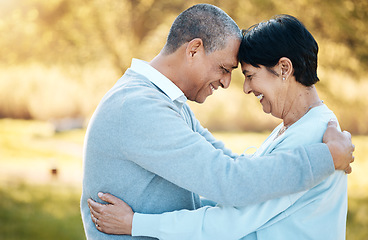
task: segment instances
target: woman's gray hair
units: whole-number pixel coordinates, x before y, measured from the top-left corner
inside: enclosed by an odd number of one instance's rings
[[[182,45],[196,38],[200,38],[203,42],[204,47],[207,54],[215,51],[224,49],[229,38],[242,38],[241,31],[233,19],[221,9],[215,6],[208,4],[197,4],[182,12],[175,20],[171,27],[163,53],[166,54],[170,54],[176,51]]]

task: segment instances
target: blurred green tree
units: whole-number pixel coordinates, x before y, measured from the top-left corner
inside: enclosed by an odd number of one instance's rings
[[[22,66],[35,63],[51,68],[58,67],[63,74],[60,78],[72,78],[77,82],[85,81],[84,71],[90,72],[97,68],[108,68],[115,72],[117,76],[121,75],[129,65],[133,57],[149,60],[157,54],[163,46],[171,24],[175,17],[187,7],[200,2],[196,0],[91,0],[13,0],[0,2],[0,67],[7,70],[9,66]],[[238,24],[241,28],[245,28],[278,14],[283,13],[294,15],[302,21],[315,37],[320,45],[319,64],[319,74],[322,81],[317,85],[322,97],[330,100],[329,104],[347,128],[351,129],[355,132],[368,133],[366,124],[368,103],[359,97],[367,91],[368,37],[368,0],[297,0],[286,2],[274,0],[230,0],[226,1],[209,0],[204,2],[218,6],[228,13]],[[229,115],[225,120],[214,119],[218,113],[207,109],[205,125],[215,128],[225,125],[228,121],[234,122],[235,128],[249,130],[239,118],[251,123],[258,123],[263,116],[250,117],[246,114],[256,103],[251,104],[247,103],[238,104],[236,109],[229,110],[225,105],[216,109],[222,109],[220,115]],[[0,97],[0,101],[10,103],[4,107],[0,102],[0,116],[21,117],[22,113],[15,114],[10,101]],[[91,107],[84,107],[89,101],[80,100],[66,113],[88,112]],[[31,111],[26,104],[21,104],[25,118],[38,117],[32,111],[37,111],[37,106]],[[244,77],[235,74],[232,85],[240,91]],[[77,77],[67,75],[70,69],[81,74]],[[100,88],[102,80],[97,80],[96,88],[104,90],[109,88]],[[264,123],[260,128],[272,128],[273,124]],[[96,95],[96,90],[90,90],[89,97]],[[81,83],[80,88],[87,88],[87,83]],[[4,79],[0,77],[0,83],[10,79]],[[29,101],[28,97],[22,97],[23,101]],[[76,90],[70,91],[68,95],[73,95]],[[237,97],[233,102],[238,102],[241,97]],[[15,88],[9,84],[4,84],[10,88]],[[9,92],[4,86],[2,91]],[[71,79],[66,79],[66,86]],[[100,76],[107,74],[101,71]],[[221,101],[213,100],[222,105]],[[38,79],[41,74],[36,74]]]
[[[37,61],[47,64],[78,64],[83,65],[93,61],[108,60],[119,71],[128,66],[131,58],[135,56],[142,57],[147,51],[151,55],[155,54],[163,46],[149,43],[163,23],[166,27],[165,33],[160,35],[166,35],[170,24],[176,15],[197,1],[169,0],[110,0],[106,1],[98,0],[89,1],[85,0],[15,0],[13,1],[0,1],[0,30],[3,36],[0,40],[0,62],[7,64],[15,64],[32,61]],[[231,15],[241,28],[245,28],[279,13],[286,13],[294,15],[301,19],[317,38],[344,46],[348,49],[346,58],[356,59],[359,66],[352,66],[341,59],[329,59],[321,62],[325,67],[332,66],[341,68],[355,74],[368,63],[368,28],[364,27],[368,19],[368,2],[364,0],[298,0],[292,1],[287,4],[274,0],[222,1],[214,0],[205,2],[214,4],[222,8]]]

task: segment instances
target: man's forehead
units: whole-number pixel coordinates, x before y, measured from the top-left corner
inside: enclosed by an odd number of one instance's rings
[[[239,64],[238,58],[237,55],[232,52],[228,52],[221,54],[221,61],[226,67],[233,68],[237,68]]]
[[[237,57],[236,57],[232,54],[228,52],[217,52],[217,53],[212,55],[212,54],[208,56],[214,63],[218,64],[227,68],[237,68],[239,63]]]
[[[240,43],[241,42],[237,39],[233,39],[228,42],[228,44],[226,58],[227,60],[227,64],[232,68],[237,68],[239,64],[238,58],[238,54]]]

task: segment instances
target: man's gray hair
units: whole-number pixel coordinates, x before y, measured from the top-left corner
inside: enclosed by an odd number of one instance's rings
[[[232,37],[242,39],[241,31],[237,25],[231,17],[218,7],[208,4],[197,4],[182,12],[175,20],[171,27],[164,50],[163,54],[171,54],[184,44],[196,38],[200,38],[203,42],[204,48],[207,54],[215,51],[224,49],[229,38]]]

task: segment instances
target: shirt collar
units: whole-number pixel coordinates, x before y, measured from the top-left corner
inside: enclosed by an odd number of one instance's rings
[[[132,61],[131,66],[130,68],[134,71],[144,76],[148,79],[165,93],[177,106],[181,108],[186,101],[187,99],[182,91],[169,79],[157,70],[148,64],[148,62],[141,60],[133,58]]]

